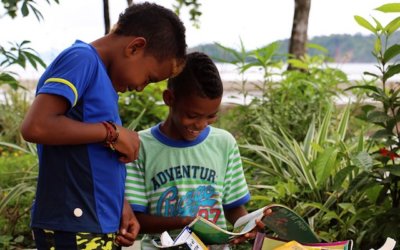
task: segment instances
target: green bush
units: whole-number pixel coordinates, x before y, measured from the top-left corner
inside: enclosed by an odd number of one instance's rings
[[[162,82],[149,85],[141,92],[127,92],[120,94],[119,103],[119,110],[123,126],[128,126],[139,117],[138,124],[135,126],[137,131],[148,128],[160,122],[167,117],[168,108],[164,104],[162,97],[163,90],[166,88],[166,82]]]
[[[244,157],[245,164],[250,166],[247,172],[248,181],[253,193],[253,201],[257,207],[270,203],[281,203],[293,208],[301,215],[306,218],[314,230],[323,240],[330,241],[350,239],[356,239],[370,225],[364,225],[361,210],[373,204],[368,199],[364,190],[358,191],[356,187],[365,170],[372,166],[365,151],[363,141],[363,134],[359,134],[357,138],[347,138],[347,129],[350,117],[350,105],[341,114],[339,122],[333,122],[336,118],[332,116],[332,108],[327,110],[323,119],[319,124],[315,120],[311,121],[304,140],[299,142],[282,130],[275,132],[267,121],[261,126],[255,126],[259,134],[261,144],[246,144],[241,147],[253,151],[258,155],[249,159]],[[371,210],[365,210],[363,214],[372,214]]]
[[[36,183],[37,169],[37,157],[33,154],[28,154],[15,150],[1,147],[2,151],[0,161],[0,236],[0,248],[4,249],[20,247],[32,247],[33,243],[31,235],[30,224],[30,209],[32,205]]]

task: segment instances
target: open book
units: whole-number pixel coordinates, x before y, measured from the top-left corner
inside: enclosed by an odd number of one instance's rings
[[[288,207],[277,204],[271,204],[239,218],[235,223],[232,231],[228,231],[221,228],[202,217],[197,217],[193,222],[188,225],[188,228],[200,238],[206,245],[217,244],[224,244],[229,242],[233,238],[247,233],[253,230],[256,226],[256,220],[259,219],[265,224],[266,230],[271,230],[278,237],[285,240],[293,240],[304,243],[316,243],[321,242],[306,222],[301,217]],[[272,210],[272,214],[264,217],[264,212],[267,208]]]

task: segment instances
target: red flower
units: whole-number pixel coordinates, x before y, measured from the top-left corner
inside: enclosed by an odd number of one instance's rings
[[[381,155],[385,157],[388,156],[389,151],[385,148],[380,148],[380,150],[379,150]]]
[[[400,157],[397,153],[390,151],[385,148],[382,148],[379,150],[381,155],[385,157],[389,157],[392,160],[396,159],[394,158],[398,158]]]

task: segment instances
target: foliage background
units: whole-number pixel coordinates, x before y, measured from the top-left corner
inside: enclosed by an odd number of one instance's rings
[[[232,132],[240,143],[246,176],[253,198],[247,208],[251,210],[273,202],[285,204],[291,207],[304,217],[323,240],[329,241],[352,239],[356,242],[355,249],[366,249],[379,247],[388,236],[400,241],[399,194],[399,135],[398,131],[399,88],[389,79],[400,72],[396,59],[400,52],[396,31],[400,26],[399,17],[385,26],[375,19],[370,22],[360,16],[355,19],[363,27],[371,31],[374,40],[371,50],[380,74],[366,73],[374,79],[351,83],[342,71],[328,67],[332,56],[324,46],[309,45],[320,53],[310,53],[297,60],[280,52],[284,44],[273,43],[255,50],[247,51],[243,42],[239,51],[219,44],[215,45],[230,59],[220,58],[236,67],[238,75],[242,75],[249,69],[256,68],[264,73],[259,85],[260,97],[247,104],[222,107],[220,119],[216,125]],[[29,226],[29,213],[33,198],[37,173],[37,162],[34,145],[22,141],[18,127],[30,103],[29,94],[13,73],[6,69],[11,65],[45,67],[44,63],[30,46],[28,40],[17,44],[12,44],[9,50],[1,46],[0,66],[0,84],[5,91],[5,100],[0,105],[0,155],[0,247],[6,249],[28,248],[33,247]],[[161,95],[165,82],[149,86],[143,93],[121,93],[120,103],[121,117],[125,125],[129,126],[140,116],[138,129],[144,129],[161,121],[168,111],[162,103]],[[344,106],[335,105],[334,97],[340,94],[355,96],[357,100]],[[244,78],[237,83],[238,94],[248,98],[249,83]],[[36,12],[30,1],[23,1],[27,4],[22,13]],[[382,6],[382,12],[400,9],[398,5]],[[279,69],[281,77],[279,81],[274,80],[272,69]],[[286,70],[286,63],[294,64],[298,70]],[[14,1],[4,1],[10,4]]]

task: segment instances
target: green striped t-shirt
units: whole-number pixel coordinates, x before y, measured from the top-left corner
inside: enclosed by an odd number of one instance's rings
[[[242,166],[242,162],[236,141],[232,135],[227,131],[209,126],[193,141],[178,141],[170,139],[161,133],[158,125],[149,129],[139,132],[141,143],[139,157],[133,164],[128,164],[127,169],[128,173],[126,183],[126,196],[135,211],[161,216],[201,216],[226,229],[224,210],[242,205],[249,201],[250,197]],[[146,246],[146,241],[142,242]]]

